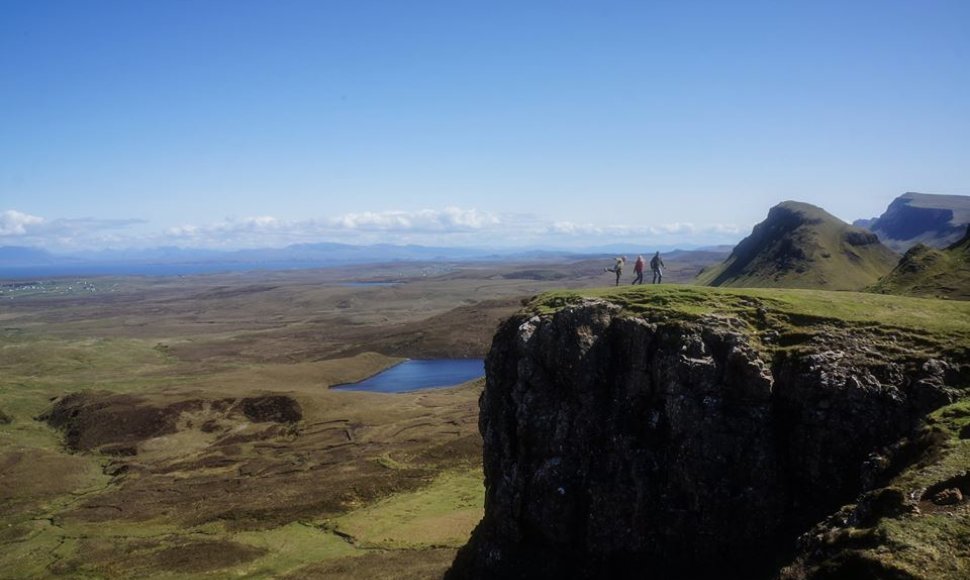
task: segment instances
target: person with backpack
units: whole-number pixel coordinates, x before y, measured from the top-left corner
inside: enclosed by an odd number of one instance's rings
[[[641,284],[642,286],[643,281],[643,277],[644,261],[642,255],[638,255],[635,264],[634,268],[635,278],[631,285]]]
[[[663,269],[665,265],[660,255],[658,250],[650,262],[651,269],[653,273],[653,283],[657,284],[661,283],[663,275]]]

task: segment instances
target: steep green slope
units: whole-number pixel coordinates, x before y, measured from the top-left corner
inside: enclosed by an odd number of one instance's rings
[[[801,202],[787,201],[772,208],[765,220],[754,227],[752,233],[738,244],[727,260],[719,265],[702,271],[695,280],[699,284],[712,286],[813,288],[833,290],[860,290],[873,284],[890,271],[896,263],[897,257],[893,252],[881,244],[874,234],[847,224],[818,207]]]
[[[876,284],[871,290],[879,293],[970,300],[970,227],[966,236],[943,251],[920,244],[908,250],[894,270]]]

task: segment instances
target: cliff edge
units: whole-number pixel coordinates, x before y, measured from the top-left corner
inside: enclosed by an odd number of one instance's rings
[[[970,490],[968,438],[970,374],[970,304],[842,292],[655,287],[615,291],[544,294],[499,328],[486,362],[487,385],[480,401],[486,492],[486,515],[450,570],[448,578],[751,578],[918,577],[929,565],[923,543],[932,544],[934,577],[963,577],[970,569],[964,541],[970,532],[965,496]],[[897,575],[866,575],[881,566]],[[945,490],[949,504],[932,504]]]

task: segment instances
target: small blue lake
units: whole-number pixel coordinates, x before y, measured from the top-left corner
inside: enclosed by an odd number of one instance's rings
[[[484,364],[482,359],[433,359],[429,360],[408,360],[360,382],[333,387],[338,390],[349,390],[391,393],[400,393],[429,388],[452,386],[484,376]]]

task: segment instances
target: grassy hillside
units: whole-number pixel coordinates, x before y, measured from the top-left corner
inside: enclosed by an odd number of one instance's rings
[[[860,290],[873,284],[890,271],[896,263],[896,255],[880,243],[875,235],[845,223],[820,208],[804,203],[787,201],[771,209],[766,220],[755,226],[751,234],[739,243],[730,256],[721,264],[702,271],[696,279],[696,283],[709,286],[811,288],[834,290]]]
[[[970,228],[968,234],[961,240],[943,251],[920,244],[908,250],[894,270],[872,288],[877,293],[970,300]]]

